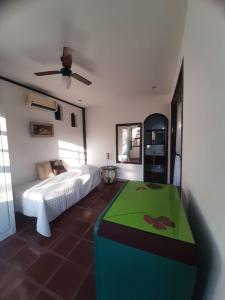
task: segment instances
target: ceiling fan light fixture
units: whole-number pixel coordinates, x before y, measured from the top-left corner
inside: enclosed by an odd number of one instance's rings
[[[62,76],[62,81],[65,88],[68,89],[71,87],[71,77],[67,76]]]

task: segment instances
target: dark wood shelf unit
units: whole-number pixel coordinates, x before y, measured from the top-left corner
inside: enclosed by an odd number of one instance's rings
[[[168,158],[168,121],[167,117],[161,114],[153,114],[146,118],[144,122],[144,181],[148,181],[156,183],[167,183]]]

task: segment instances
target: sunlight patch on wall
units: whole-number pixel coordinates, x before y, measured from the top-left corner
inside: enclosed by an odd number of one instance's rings
[[[58,143],[58,148],[59,158],[63,160],[68,166],[69,169],[74,169],[84,164],[85,164],[85,160],[84,149],[83,147],[75,144],[64,141],[59,140]]]
[[[0,202],[11,201],[13,200],[12,189],[11,181],[10,164],[8,148],[7,130],[6,125],[6,121],[5,117],[0,116]]]
[[[92,164],[93,162],[93,156],[91,151],[87,149],[87,164]]]

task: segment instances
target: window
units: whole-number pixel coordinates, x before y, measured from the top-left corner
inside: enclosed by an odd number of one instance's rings
[[[76,118],[74,113],[71,113],[71,127],[76,127]]]
[[[62,120],[62,106],[58,104],[57,107],[57,111],[55,113],[55,120]]]

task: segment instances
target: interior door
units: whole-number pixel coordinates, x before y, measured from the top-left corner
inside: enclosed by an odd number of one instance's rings
[[[7,135],[6,121],[4,116],[0,112],[0,240],[2,240],[15,232],[15,221],[13,201],[12,190],[11,180],[10,167],[9,155]]]
[[[182,64],[178,80],[172,101],[171,106],[171,147],[170,156],[171,154],[170,161],[170,183],[176,185],[181,191],[182,179],[182,148],[183,126],[183,64]]]

